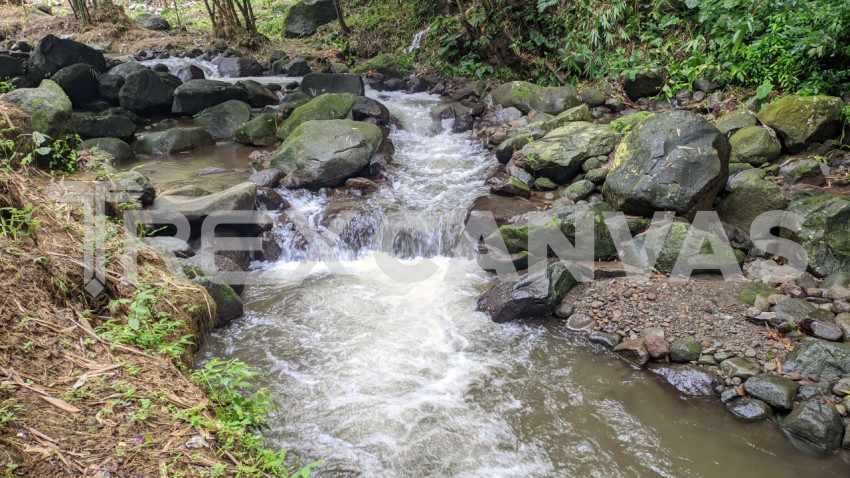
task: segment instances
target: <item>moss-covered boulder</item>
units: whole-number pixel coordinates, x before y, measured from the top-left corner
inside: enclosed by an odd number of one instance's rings
[[[832,381],[850,376],[850,344],[841,344],[813,338],[805,338],[788,353],[783,364],[783,370],[787,373],[799,373],[808,378],[815,380],[827,380]]]
[[[757,166],[774,161],[779,157],[781,149],[781,144],[770,133],[766,128],[755,126],[749,126],[741,129],[734,133],[729,140],[731,151],[730,162],[739,163],[746,163]]]
[[[333,0],[298,0],[287,9],[282,20],[283,24],[282,36],[292,38],[314,34],[319,26],[332,22],[337,18]]]
[[[72,103],[60,86],[51,80],[43,80],[38,88],[21,88],[8,93],[2,96],[2,102],[12,103],[17,105],[32,118],[32,129],[54,139],[61,139],[75,134],[72,116]]]
[[[135,148],[136,152],[143,154],[158,155],[168,154],[186,151],[206,146],[211,146],[216,143],[205,127],[180,127],[160,132],[152,133],[139,137],[136,143]]]
[[[120,163],[134,158],[135,154],[131,146],[125,142],[117,138],[93,138],[82,141],[78,147],[78,151],[90,151],[97,150],[98,152],[105,153],[111,156],[115,162]]]
[[[358,66],[352,71],[357,74],[364,74],[370,72],[379,73],[385,77],[390,78],[400,78],[408,74],[408,69],[400,65],[394,55],[386,53],[382,53]]]
[[[263,113],[234,130],[234,140],[242,144],[258,146],[268,146],[273,144],[277,141],[276,134],[278,126],[278,121],[274,115],[267,113]]]
[[[644,111],[638,112],[618,118],[610,123],[611,127],[620,133],[625,133],[630,131],[647,119],[655,115],[655,113]]]
[[[343,184],[345,180],[356,175],[369,164],[371,158],[381,144],[383,137],[380,129],[376,125],[348,120],[327,120],[325,121],[307,121],[300,124],[286,139],[272,157],[271,164],[282,168],[290,173],[285,183],[287,187],[299,187],[310,188],[331,187]]]
[[[675,221],[660,227],[652,229],[636,238],[636,243],[647,250],[657,251],[654,264],[648,264],[657,272],[663,274],[671,274],[674,270],[677,262],[682,254],[687,259],[694,270],[710,270],[717,271],[720,266],[726,267],[735,265],[739,267],[745,257],[742,252],[727,247],[716,251],[712,249],[711,243],[720,245],[721,241],[716,237],[706,232],[695,229],[689,223],[681,221]],[[697,250],[683,250],[690,231],[694,231],[695,236],[700,245]],[[709,262],[705,262],[704,267],[700,267],[702,259]],[[704,259],[696,255],[707,255]]]
[[[236,129],[248,122],[251,116],[251,106],[247,103],[236,100],[229,100],[215,106],[207,108],[195,115],[201,124],[208,123],[208,130],[213,139],[218,140],[228,140],[232,139]]]
[[[525,167],[528,171],[537,176],[545,176],[558,183],[564,184],[571,180],[582,171],[582,165],[586,159],[591,157],[610,154],[616,146],[619,136],[610,126],[581,121],[569,123],[552,131],[539,140],[530,143],[522,148],[522,156]]]
[[[726,226],[730,237],[741,236],[749,241],[752,222],[761,214],[770,211],[782,211],[787,207],[787,202],[780,188],[771,182],[761,179],[753,178],[742,183],[730,194],[721,201],[718,210],[720,218]]]
[[[702,353],[702,345],[695,339],[688,337],[684,337],[673,342],[670,347],[669,357],[672,362],[676,362],[683,363],[697,361]]]
[[[850,222],[850,197],[838,195],[823,195],[794,201],[788,207],[787,211],[801,215],[804,221],[799,231],[790,231],[783,229],[783,237],[789,238],[802,245],[806,251],[809,262],[809,269],[815,274],[821,277],[825,277],[837,272],[850,270],[850,234],[847,233]]]
[[[493,104],[502,106],[504,108],[515,107],[525,114],[532,110],[548,114],[559,114],[568,109],[580,105],[575,88],[569,85],[561,87],[545,87],[522,81],[512,81],[504,84],[492,91],[491,96]]]
[[[757,119],[755,115],[748,111],[744,110],[737,110],[725,114],[714,124],[722,134],[734,133],[745,128],[757,126]]]
[[[296,108],[293,111],[277,132],[277,138],[284,141],[298,126],[307,121],[320,120],[333,120],[346,118],[357,99],[355,95],[348,93],[337,94],[333,93],[319,96]]]
[[[550,120],[546,122],[546,125],[551,131],[567,123],[577,121],[592,122],[593,120],[588,107],[585,103],[581,105],[567,109]]]
[[[203,276],[193,280],[204,287],[208,292],[216,305],[218,320],[216,327],[222,327],[243,315],[243,302],[239,296],[230,285],[217,283]]]
[[[594,183],[586,179],[585,179],[574,182],[561,191],[560,197],[564,198],[568,198],[570,201],[575,202],[585,199],[595,190],[596,186]]]
[[[839,97],[825,96],[804,96],[790,95],[781,98],[763,108],[758,115],[759,120],[776,131],[786,149],[791,153],[801,151],[811,144],[838,137],[841,132],[844,122],[842,111],[844,107],[843,101]]]
[[[704,118],[687,111],[671,111],[658,114],[642,122],[624,138],[617,149],[614,160],[603,188],[604,197],[614,208],[631,214],[649,217],[657,211],[675,211],[677,215],[690,218],[698,211],[711,209],[712,202],[725,185],[728,177],[730,146],[726,137]]]
[[[755,302],[757,296],[761,296],[767,298],[774,295],[780,295],[782,291],[766,285],[760,282],[752,282],[744,285],[739,292],[740,299],[745,303],[752,306]]]

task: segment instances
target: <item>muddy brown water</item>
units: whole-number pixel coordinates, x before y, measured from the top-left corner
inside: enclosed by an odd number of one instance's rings
[[[304,462],[326,460],[314,476],[452,476],[467,477],[572,476],[707,476],[833,477],[850,475],[849,453],[815,456],[796,450],[773,421],[748,425],[735,419],[716,399],[687,399],[652,374],[634,369],[566,332],[557,322],[493,323],[475,309],[476,298],[491,279],[468,258],[452,252],[467,207],[476,196],[487,193],[482,184],[496,163],[465,136],[441,132],[428,112],[440,101],[436,96],[368,93],[384,102],[406,127],[392,135],[397,151],[388,180],[376,194],[350,202],[355,212],[350,240],[328,240],[301,254],[287,252],[279,263],[254,264],[263,271],[265,282],[245,289],[245,316],[211,335],[197,355],[199,365],[214,357],[239,359],[263,373],[258,385],[270,388],[280,410],[272,414],[266,444],[284,448]],[[195,182],[195,171],[208,165],[236,169],[247,166],[250,149],[228,143],[180,156],[139,159],[159,187],[171,187]],[[427,212],[410,221],[422,227],[414,246],[398,248],[398,238],[382,239],[374,226],[390,213]],[[284,192],[309,225],[321,233],[323,212],[332,200],[320,193]],[[429,261],[432,273],[417,281],[397,280],[386,262],[396,256],[415,256],[393,267],[403,268]],[[293,274],[309,261],[336,257],[338,262],[313,264],[308,273]],[[221,188],[245,178],[220,176]]]

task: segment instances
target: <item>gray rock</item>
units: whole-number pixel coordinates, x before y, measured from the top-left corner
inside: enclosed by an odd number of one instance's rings
[[[566,327],[568,331],[579,333],[589,333],[598,325],[596,320],[585,314],[577,313],[571,315],[566,322]]]
[[[214,106],[206,109],[194,116],[201,124],[208,123],[208,131],[214,140],[228,140],[233,138],[236,129],[246,124],[251,116],[251,106],[244,102],[236,100],[229,100]]]
[[[533,270],[514,281],[498,281],[480,297],[478,301],[477,310],[487,313],[494,322],[501,323],[524,318],[546,316],[552,313],[554,309],[577,282],[567,270],[563,263],[553,263],[544,270]]]
[[[606,98],[605,93],[598,89],[594,88],[586,88],[582,89],[580,93],[581,99],[587,106],[591,107],[595,107],[604,105]]]
[[[835,380],[845,377],[850,376],[850,344],[843,344],[812,338],[805,338],[789,352],[783,365],[783,373],[799,373],[804,376],[812,379]]]
[[[76,132],[81,138],[86,139],[101,137],[108,137],[121,139],[123,141],[128,142],[132,140],[135,134],[136,126],[131,120],[124,116],[116,115],[91,115],[83,113],[74,113],[72,116],[74,125]]]
[[[786,183],[791,184],[808,184],[818,186],[824,185],[826,181],[825,165],[814,159],[808,158],[804,159],[799,159],[781,167],[778,174],[783,177]]]
[[[52,138],[59,139],[74,134],[74,128],[72,118],[72,103],[62,89],[54,82],[50,80],[43,80],[38,88],[20,88],[7,93],[0,98],[0,102],[11,103],[15,104],[31,116],[33,129]]]
[[[24,72],[23,65],[21,61],[9,55],[0,55],[0,78],[10,79],[22,76]]]
[[[653,68],[646,71],[637,73],[633,79],[626,78],[623,85],[627,96],[634,101],[640,98],[649,97],[658,95],[667,79],[667,71],[663,68]]]
[[[821,321],[814,321],[808,326],[815,337],[830,341],[841,341],[844,334],[842,329],[837,325],[832,323]]]
[[[808,145],[834,138],[840,134],[843,122],[842,111],[844,104],[840,98],[828,96],[803,96],[789,95],[767,105],[758,114],[759,120],[776,131],[786,148],[791,152],[800,152]]]
[[[31,55],[28,62],[28,71],[31,78],[36,81],[48,77],[63,68],[75,64],[82,63],[90,65],[99,72],[103,72],[107,69],[104,54],[84,44],[70,40],[62,40],[49,33],[40,41]]]
[[[697,361],[702,353],[702,345],[694,339],[689,337],[684,337],[673,342],[670,348],[670,360],[674,362],[678,362],[682,363],[687,362]]]
[[[713,396],[715,389],[720,382],[719,378],[710,372],[701,367],[690,365],[660,365],[656,364],[649,367],[650,371],[664,378],[668,383],[672,385],[683,394],[691,396]]]
[[[93,138],[83,141],[78,147],[79,151],[89,150],[88,151],[94,150],[105,153],[113,157],[116,163],[120,163],[134,158],[135,154],[131,146],[119,139],[115,138]]]
[[[161,132],[152,133],[141,136],[136,143],[135,148],[136,152],[143,154],[162,155],[185,151],[215,144],[215,142],[208,132],[206,128],[200,127],[187,127],[183,128],[175,128]]]
[[[579,106],[580,102],[577,97],[577,91],[573,86],[553,87],[543,87],[523,81],[512,81],[504,84],[492,91],[491,95],[493,105],[499,105],[504,108],[515,107],[527,115],[532,110],[548,114],[558,114],[572,107]]]
[[[609,154],[615,147],[619,136],[610,126],[578,121],[569,123],[548,133],[542,138],[525,145],[522,149],[522,156],[526,169],[534,175],[547,177],[557,183],[563,184],[568,182],[581,172],[582,165],[588,158]]]
[[[555,308],[554,315],[560,318],[566,318],[570,317],[573,313],[574,308],[572,304],[564,302],[560,304]]]
[[[730,148],[728,141],[716,128],[701,117],[687,111],[671,111],[657,114],[645,120],[627,135],[618,147],[614,161],[603,188],[604,197],[614,208],[633,215],[648,216],[659,210],[671,210],[684,217],[692,217],[699,210],[711,210],[712,202],[727,182]]]
[[[193,280],[208,291],[216,305],[217,315],[218,319],[216,327],[221,327],[226,325],[243,315],[243,303],[241,299],[230,285],[217,283],[205,277],[200,277]]]
[[[832,393],[840,397],[844,397],[845,396],[850,395],[850,378],[843,378],[837,382],[831,389]]]
[[[118,98],[121,107],[138,114],[151,114],[170,111],[176,88],[182,84],[179,78],[165,73],[158,73],[145,69],[127,76],[124,84],[119,91]]]
[[[291,61],[285,60],[281,60],[274,63],[272,67],[274,74],[279,75],[291,76],[293,77],[304,76],[308,74],[312,71],[306,59],[302,58],[298,58]]]
[[[729,141],[731,148],[730,162],[741,163],[746,163],[756,166],[772,162],[778,158],[781,150],[781,146],[778,140],[775,139],[766,128],[756,126],[752,126],[741,129],[732,135]]]
[[[720,132],[724,134],[733,134],[739,130],[749,127],[757,126],[757,119],[755,115],[745,110],[737,110],[725,114],[717,121],[715,125]]]
[[[297,0],[286,12],[283,18],[283,36],[293,38],[307,35],[311,35],[316,32],[317,27],[332,22],[337,18],[333,0]]]
[[[256,197],[256,187],[253,183],[247,182],[236,185],[221,192],[199,197],[171,195],[161,195],[154,200],[153,209],[173,211],[181,214],[192,223],[199,223],[213,212],[222,212],[240,210],[253,210]]]
[[[171,25],[163,18],[157,15],[149,13],[142,13],[135,17],[136,22],[144,28],[149,30],[158,31],[167,31],[171,30]]]
[[[361,75],[349,74],[309,73],[302,80],[300,84],[300,89],[306,93],[314,97],[327,93],[350,93],[362,97],[365,93],[365,88]]]
[[[736,357],[725,360],[719,364],[723,372],[730,377],[737,377],[745,380],[762,373],[761,367],[757,364],[743,357]]]
[[[735,416],[749,422],[753,422],[762,421],[771,417],[773,413],[771,407],[763,401],[747,397],[740,397],[726,403],[727,409]]]
[[[749,241],[751,239],[750,232],[753,221],[762,214],[769,211],[780,211],[786,208],[787,202],[780,188],[771,182],[754,178],[742,183],[727,196],[720,201],[718,212],[720,218],[726,226],[730,237],[740,236]],[[748,172],[743,170],[739,175]]]
[[[601,331],[592,331],[588,336],[588,341],[594,344],[600,345],[608,349],[612,349],[618,345],[622,341],[622,337],[620,335]]]
[[[71,101],[75,108],[79,108],[83,105],[96,99],[99,93],[99,88],[98,71],[90,65],[82,63],[78,63],[61,69],[51,76],[51,80],[57,83],[63,90]]]
[[[280,102],[280,98],[274,93],[258,82],[253,80],[244,80],[236,82],[236,86],[243,88],[248,94],[248,103],[255,108],[260,108],[271,105],[278,105]]]
[[[597,188],[594,183],[588,180],[580,180],[570,185],[560,192],[560,197],[568,199],[573,202],[577,202],[586,198]]]
[[[198,79],[189,81],[177,87],[173,92],[173,102],[171,106],[171,112],[178,115],[193,115],[207,108],[230,100],[249,101],[249,94],[245,89],[229,83],[215,80]]]
[[[760,399],[774,407],[785,410],[792,410],[798,387],[797,383],[786,378],[768,374],[761,374],[748,379],[744,384],[744,388],[747,394],[753,397]]]
[[[614,347],[614,351],[618,356],[631,363],[640,367],[644,366],[649,361],[650,357],[648,352],[646,349],[644,339],[634,339],[632,340],[624,341]]]
[[[773,311],[776,315],[777,322],[785,322],[789,321],[799,325],[803,323],[806,319],[810,318],[810,314],[818,308],[802,299],[790,298],[779,303],[773,307]]]
[[[250,58],[230,57],[218,57],[211,62],[218,67],[219,73],[222,77],[233,78],[253,77],[262,75],[266,69],[256,61]]]
[[[825,450],[833,450],[841,447],[844,427],[841,417],[833,406],[815,402],[802,402],[787,416],[780,421],[780,426],[785,433],[806,443]]]
[[[783,237],[793,240],[802,246],[806,250],[809,261],[809,269],[816,275],[822,277],[838,272],[850,270],[850,235],[845,233],[847,223],[850,218],[850,197],[838,195],[823,195],[795,201],[789,205],[788,210],[805,218],[801,229],[795,232],[791,231],[783,231]]]

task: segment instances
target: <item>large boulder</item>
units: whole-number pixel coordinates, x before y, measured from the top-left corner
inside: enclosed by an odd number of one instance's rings
[[[218,57],[212,61],[213,65],[217,66],[220,76],[228,78],[235,78],[260,76],[266,69],[255,60],[249,58],[231,57]]]
[[[544,269],[534,270],[515,281],[498,281],[478,299],[477,309],[488,314],[495,323],[502,323],[518,319],[550,315],[565,296],[578,283],[569,272],[565,264],[557,261]]]
[[[173,102],[171,108],[172,114],[193,115],[207,108],[229,100],[249,101],[249,93],[244,89],[232,84],[221,81],[202,79],[188,81],[177,87],[173,93]]]
[[[400,78],[404,76],[408,73],[408,69],[399,64],[395,55],[386,53],[382,53],[366,61],[354,68],[353,72],[357,74],[365,74],[371,72],[380,74],[387,78]]]
[[[197,114],[195,118],[201,120],[201,123],[208,123],[208,131],[214,140],[228,140],[233,138],[234,131],[248,122],[251,116],[251,106],[244,102],[236,100],[229,100],[222,103],[204,110]]]
[[[805,338],[787,354],[783,367],[783,373],[798,373],[814,380],[828,380],[833,381],[850,376],[850,344],[843,344],[812,338]]]
[[[573,86],[553,87],[545,87],[522,81],[512,81],[504,84],[492,91],[491,96],[493,104],[502,106],[504,108],[515,107],[525,114],[532,110],[549,114],[558,114],[570,108],[581,105],[580,101],[577,97],[577,91]]]
[[[737,163],[747,163],[754,166],[757,166],[774,161],[779,157],[781,149],[779,142],[774,138],[766,128],[755,126],[749,126],[741,129],[734,133],[729,140],[731,148],[730,162]]]
[[[248,94],[248,101],[253,107],[260,108],[270,105],[276,105],[280,103],[280,98],[274,93],[258,82],[253,80],[245,80],[236,82],[236,86],[243,88]]]
[[[667,71],[663,68],[654,68],[643,72],[639,72],[635,74],[634,78],[626,78],[623,85],[627,96],[634,101],[640,98],[655,96],[659,94],[667,78]]]
[[[568,123],[552,131],[539,140],[531,142],[522,148],[522,156],[526,169],[536,176],[544,176],[558,183],[566,183],[582,172],[581,166],[587,158],[603,155],[607,155],[613,151],[620,136],[610,126],[581,121]]]
[[[9,79],[22,76],[24,71],[22,62],[16,58],[6,55],[0,55],[0,80]]]
[[[155,155],[170,154],[195,149],[200,147],[213,145],[216,143],[205,127],[179,127],[160,132],[147,134],[139,138],[135,146],[136,152],[143,154],[150,154]]]
[[[313,34],[319,26],[332,22],[337,18],[333,0],[299,0],[289,8],[284,15],[283,22],[283,35],[290,38]]]
[[[715,125],[721,133],[726,134],[730,133],[733,134],[739,130],[750,127],[754,127],[758,124],[756,116],[747,110],[737,110],[725,114],[717,121]]]
[[[124,77],[109,73],[104,73],[99,76],[98,81],[98,92],[103,99],[110,101],[117,101],[119,96],[120,90],[123,86],[125,82]]]
[[[780,211],[785,209],[787,202],[780,188],[771,182],[756,178],[752,178],[744,182],[732,191],[728,196],[721,200],[718,210],[719,217],[727,227],[727,231],[730,237],[740,236],[747,240],[750,240],[750,229],[753,221],[761,214],[770,211]]]
[[[830,405],[816,402],[802,402],[787,416],[780,421],[780,426],[785,433],[810,445],[823,450],[834,450],[840,448],[845,430],[841,417],[836,408]]]
[[[119,91],[118,98],[121,107],[138,114],[148,114],[168,112],[171,106],[175,90],[181,83],[178,77],[165,73],[159,73],[145,69],[127,76],[124,84]]]
[[[72,103],[60,86],[50,80],[43,80],[37,88],[23,88],[12,91],[0,97],[1,101],[18,105],[22,110],[31,116],[33,130],[37,131],[54,139],[60,139],[74,135],[74,129],[72,117]]]
[[[124,116],[118,115],[93,115],[85,113],[73,113],[73,122],[77,134],[83,139],[106,137],[117,138],[127,142],[131,141],[136,132],[136,125],[131,120]]]
[[[765,107],[759,112],[758,117],[760,121],[775,130],[787,150],[792,153],[801,151],[811,144],[838,137],[842,130],[844,118],[842,112],[844,104],[840,98],[828,96],[803,96],[790,95],[781,98]]]
[[[362,77],[360,75],[350,74],[310,73],[303,78],[300,84],[301,90],[314,97],[327,93],[350,93],[359,96],[365,95],[365,89]]]
[[[272,70],[275,75],[282,75],[295,77],[309,74],[312,70],[306,59],[302,58],[297,58],[297,59],[290,61],[286,59],[279,60],[273,63]]]
[[[259,115],[233,131],[233,136],[235,141],[242,144],[257,146],[269,146],[277,142],[276,133],[278,126],[278,122],[275,116],[269,113],[264,113]]]
[[[383,136],[380,129],[375,125],[347,120],[328,120],[324,121],[307,121],[299,125],[287,138],[271,158],[271,164],[287,170],[290,174],[286,182],[287,187],[301,187],[310,188],[331,187],[340,185],[366,167],[382,142]]]
[[[99,89],[98,72],[90,65],[80,63],[65,67],[56,72],[50,79],[55,82],[63,89],[76,109],[87,103],[97,98],[99,93]]]
[[[320,120],[333,120],[346,118],[358,98],[352,94],[348,93],[337,94],[337,92],[320,96],[311,100],[305,104],[296,108],[279,129],[277,133],[277,138],[284,141],[298,126],[307,121]]]
[[[120,163],[134,158],[135,154],[131,146],[122,140],[115,138],[94,138],[83,141],[78,147],[78,151],[89,151],[96,150],[107,154],[113,157],[116,163]]]
[[[624,138],[617,150],[611,169],[603,187],[603,193],[607,201],[617,209],[633,215],[652,216],[655,211],[675,211],[678,216],[691,217],[699,210],[709,210],[716,196],[724,187],[727,182],[730,147],[728,140],[711,124],[702,117],[686,111],[671,111],[657,114],[641,123]]]
[[[822,278],[841,271],[850,271],[850,237],[847,233],[848,224],[850,224],[850,197],[839,195],[824,195],[793,201],[786,210],[804,217],[804,221],[801,228],[797,231],[782,230],[783,237],[789,238],[800,244],[806,251],[809,262],[808,269]]]
[[[695,270],[715,270],[739,266],[745,255],[739,251],[733,251],[728,247],[724,250],[713,251],[710,245],[710,241],[718,241],[717,237],[709,233],[692,227],[689,223],[681,221],[676,221],[651,230],[636,237],[636,245],[645,249],[658,251],[654,264],[646,264],[661,274],[671,274],[683,253],[689,264]],[[699,251],[682,250],[689,234],[694,234],[696,238],[703,246]],[[694,258],[692,254],[713,254],[705,258],[706,262],[703,267],[699,260],[702,258]]]
[[[256,186],[249,182],[244,182],[217,193],[198,197],[173,195],[161,195],[156,198],[152,209],[173,211],[182,215],[193,225],[203,221],[210,213],[219,212],[253,210],[256,197]]]
[[[135,17],[136,22],[145,29],[156,31],[167,31],[171,30],[171,26],[168,21],[158,15],[147,13],[142,13]]]
[[[70,65],[81,63],[90,65],[98,72],[103,72],[107,69],[104,54],[84,44],[70,40],[63,40],[51,34],[47,34],[38,44],[30,56],[28,69],[31,77],[37,80],[45,78]]]

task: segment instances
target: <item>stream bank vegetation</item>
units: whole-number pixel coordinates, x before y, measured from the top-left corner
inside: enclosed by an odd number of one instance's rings
[[[27,115],[11,109],[3,111],[0,129],[0,278],[3,294],[0,305],[0,457],[1,476],[115,476],[119,472],[131,476],[206,477],[230,476],[249,477],[307,476],[315,464],[303,467],[283,451],[266,448],[259,432],[265,428],[268,414],[276,408],[267,391],[251,385],[257,373],[247,370],[243,363],[214,361],[192,372],[193,351],[216,317],[215,303],[204,289],[193,282],[175,280],[161,255],[151,249],[140,249],[138,276],[125,277],[120,258],[127,239],[119,220],[109,219],[102,238],[106,268],[102,293],[92,297],[86,290],[85,267],[84,213],[82,204],[59,201],[58,197],[72,189],[66,181],[92,186],[108,174],[92,156],[61,150],[63,169],[40,169],[31,165],[39,155],[54,156],[53,150],[39,152],[26,128]]]

